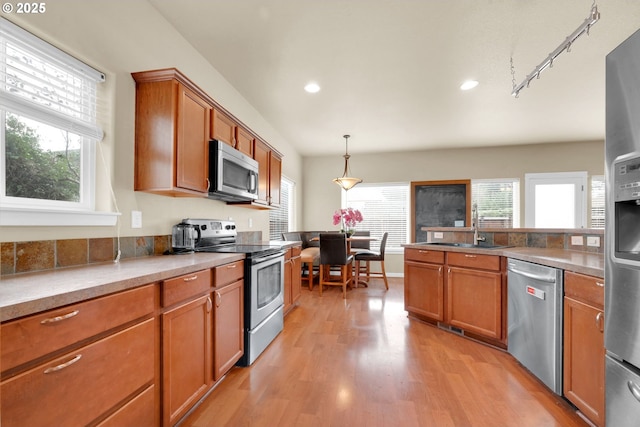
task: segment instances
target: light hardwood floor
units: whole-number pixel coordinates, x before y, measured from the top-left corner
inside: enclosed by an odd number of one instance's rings
[[[235,367],[202,404],[182,423],[180,427],[249,426],[338,426],[356,427],[360,426],[509,427],[557,427],[588,426],[563,399],[555,395],[528,373],[507,353],[409,318],[404,310],[402,278],[390,279],[390,290],[385,292],[382,280],[373,280],[369,288],[350,289],[344,301],[339,288],[328,288],[320,298],[317,287],[311,292],[304,286],[299,304],[285,319],[285,329],[250,368]]]

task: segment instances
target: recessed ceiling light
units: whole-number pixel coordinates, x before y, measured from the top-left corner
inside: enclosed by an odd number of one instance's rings
[[[479,82],[475,80],[467,80],[469,81],[465,81],[460,87],[461,90],[469,90],[475,88],[477,85],[478,87]]]
[[[320,91],[320,87],[317,83],[313,82],[311,82],[306,85],[305,84],[304,90],[309,93],[316,93]]]

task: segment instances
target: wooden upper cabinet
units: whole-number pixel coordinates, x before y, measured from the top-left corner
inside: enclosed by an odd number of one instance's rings
[[[245,154],[253,158],[254,138],[246,129],[239,126],[236,129],[236,149]]]
[[[280,182],[281,178],[281,158],[279,154],[271,149],[266,143],[256,139],[254,146],[254,159],[259,163],[258,197],[255,203],[263,204],[272,207],[279,207],[281,202],[281,186]]]
[[[215,107],[212,111],[212,118],[211,139],[222,141],[230,145],[235,148],[236,146],[236,132],[237,124],[228,116]]]
[[[206,99],[206,95],[175,69],[132,73],[136,86],[135,160],[134,183],[134,190],[174,196],[207,196],[208,157],[208,148],[211,108]]]

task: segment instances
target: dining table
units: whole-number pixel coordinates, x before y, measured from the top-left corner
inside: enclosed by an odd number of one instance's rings
[[[368,242],[377,241],[378,238],[370,236],[354,236],[346,237],[347,247],[347,254],[351,253],[351,242],[357,241],[364,242]],[[360,283],[367,287],[368,283],[362,280],[354,280],[354,287],[358,287]],[[316,242],[319,241],[319,235],[310,239],[310,241]],[[358,276],[358,272],[356,272],[356,276]]]

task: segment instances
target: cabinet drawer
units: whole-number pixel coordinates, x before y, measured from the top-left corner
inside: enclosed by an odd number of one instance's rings
[[[194,296],[206,291],[212,286],[212,275],[211,270],[202,270],[193,273],[166,280],[164,282],[162,286],[162,305],[166,307]]]
[[[465,253],[451,252],[447,252],[447,264],[453,266],[467,267],[487,270],[500,271],[500,257],[498,256],[478,254]]]
[[[121,408],[98,425],[96,427],[154,427],[158,425],[158,417],[155,410],[155,386],[152,385],[127,403]]]
[[[154,380],[155,368],[155,319],[148,320],[63,356],[48,363],[43,364],[3,382],[1,388],[2,423],[4,427],[23,426],[84,426]]]
[[[232,263],[228,264],[217,267],[213,270],[214,272],[214,286],[219,287],[236,281],[244,278],[244,261],[239,261]]]
[[[425,262],[439,264],[444,264],[444,256],[445,252],[441,251],[424,249],[419,249],[409,248],[405,250],[405,260],[409,260],[421,262]]]
[[[7,370],[93,336],[147,315],[153,312],[155,308],[154,285],[147,285],[142,287],[107,296],[6,323],[2,325],[1,344],[2,371]]]
[[[597,277],[566,271],[564,276],[565,280],[564,287],[565,295],[584,302],[596,305],[600,308],[603,308],[604,304],[604,280]]]

